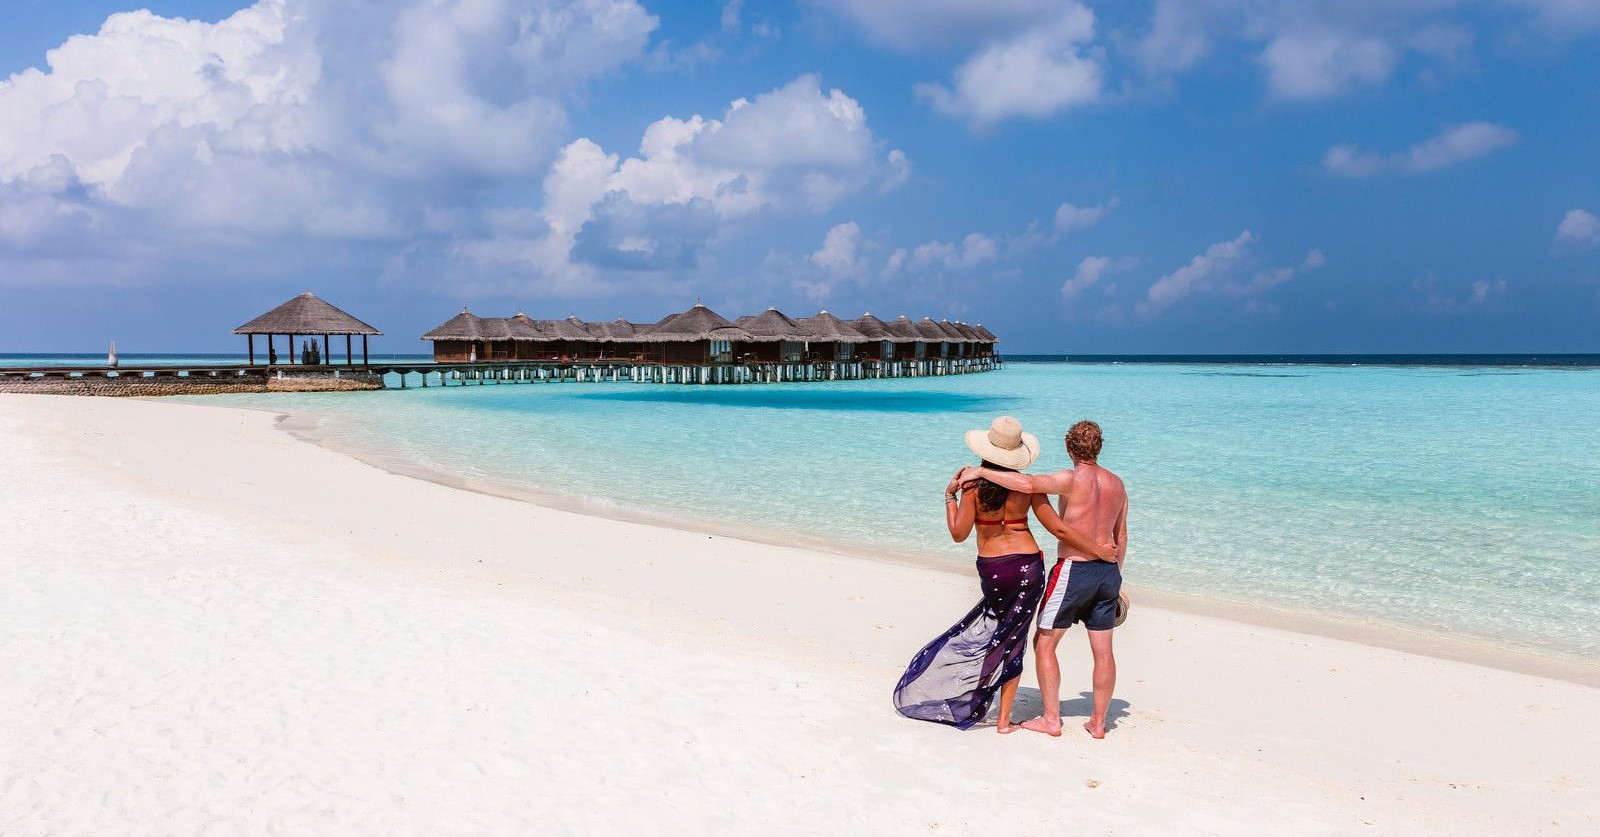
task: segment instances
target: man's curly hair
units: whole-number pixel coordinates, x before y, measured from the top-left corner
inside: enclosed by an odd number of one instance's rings
[[[1066,435],[1065,444],[1069,455],[1076,461],[1095,461],[1101,451],[1103,440],[1101,429],[1097,423],[1089,420],[1082,420],[1073,425]]]

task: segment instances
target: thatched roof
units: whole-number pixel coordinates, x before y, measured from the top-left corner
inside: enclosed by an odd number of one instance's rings
[[[968,342],[977,343],[987,342],[971,326],[958,320],[954,325]]]
[[[864,343],[872,340],[852,326],[824,310],[813,317],[800,319],[795,322],[807,332],[809,341],[817,342]]]
[[[968,338],[952,323],[947,320],[940,320],[936,324],[939,329],[945,334],[946,338],[954,342],[968,342]]]
[[[636,342],[639,337],[641,327],[624,319],[619,319],[608,323],[588,323],[587,325],[594,339],[603,342]]]
[[[793,320],[774,308],[769,308],[760,315],[743,317],[735,321],[734,325],[744,330],[749,336],[743,339],[754,342],[807,341],[810,337],[809,332]]]
[[[904,342],[915,342],[916,338],[906,338],[889,329],[887,324],[869,313],[865,313],[862,317],[849,321],[849,325],[861,333],[870,340],[875,341]]]
[[[950,339],[938,325],[929,318],[925,317],[912,323],[925,342],[942,342]]]
[[[317,297],[308,291],[233,330],[233,334],[286,334],[309,335],[316,334],[381,335],[382,332]]]
[[[902,315],[885,324],[885,328],[902,342],[919,342],[927,339],[912,321],[906,315]]]
[[[687,340],[714,339],[729,339],[721,337],[712,338],[711,332],[715,329],[724,328],[732,328],[732,323],[702,304],[696,303],[692,308],[664,319],[647,334],[640,337],[641,342],[673,342]]]
[[[923,320],[914,322],[903,315],[888,324],[870,314],[846,322],[825,311],[812,317],[795,320],[774,309],[730,322],[698,302],[694,307],[653,324],[636,324],[620,318],[608,323],[589,323],[572,316],[564,320],[535,320],[520,312],[509,318],[480,318],[465,310],[423,336],[427,340],[636,343],[641,342],[686,342],[712,339],[742,342],[792,341],[861,343],[881,340],[898,343],[923,342],[998,342],[991,331],[959,322]],[[328,334],[345,333],[329,329]]]
[[[482,331],[480,325],[481,319],[464,309],[463,311],[432,330],[424,334],[421,339],[433,341],[438,340],[477,340],[482,339]]]

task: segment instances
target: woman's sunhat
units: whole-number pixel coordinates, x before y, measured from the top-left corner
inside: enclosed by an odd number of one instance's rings
[[[1014,470],[1023,470],[1033,464],[1040,452],[1040,443],[1035,435],[1023,431],[1018,420],[1008,415],[994,419],[989,430],[976,429],[966,432],[965,441],[968,447],[982,459],[995,465]]]

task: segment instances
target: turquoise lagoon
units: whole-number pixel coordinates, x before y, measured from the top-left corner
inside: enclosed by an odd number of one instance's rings
[[[1590,661],[1600,661],[1600,370],[1299,365],[1069,364],[1013,364],[996,373],[929,379],[731,387],[686,387],[626,384],[491,385],[343,394],[276,394],[204,399],[320,416],[319,433],[337,447],[374,452],[466,480],[580,498],[587,504],[696,526],[824,541],[855,552],[921,556],[959,567],[972,558],[972,546],[950,544],[943,525],[942,489],[954,470],[973,461],[961,435],[1003,413],[1016,416],[1045,443],[1038,470],[1068,467],[1060,436],[1079,417],[1098,420],[1107,434],[1102,463],[1123,475],[1131,493],[1129,580],[1145,587]]]

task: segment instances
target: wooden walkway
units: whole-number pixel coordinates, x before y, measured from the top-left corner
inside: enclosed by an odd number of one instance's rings
[[[629,360],[525,361],[484,361],[465,363],[439,363],[431,362],[260,366],[232,365],[81,367],[0,367],[0,384],[93,379],[160,379],[174,384],[311,377],[327,378],[380,376],[386,389],[514,383],[618,382],[695,385],[806,382],[940,376],[990,371],[1003,365],[999,357],[878,361],[687,364],[652,363]]]
[[[367,370],[383,375],[389,388],[410,388],[414,379],[421,387],[496,383],[622,382],[691,385],[808,382],[939,376],[990,371],[1003,365],[999,357],[881,361],[694,364],[664,364],[628,360],[548,361],[500,361],[461,363],[371,364]],[[396,384],[388,384],[390,374],[395,376]]]

